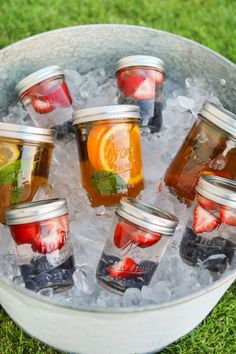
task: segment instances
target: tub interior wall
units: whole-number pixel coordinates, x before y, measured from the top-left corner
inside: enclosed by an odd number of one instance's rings
[[[126,55],[143,54],[152,55],[162,58],[166,64],[167,75],[179,85],[184,85],[184,80],[188,77],[203,78],[209,91],[218,97],[227,109],[236,112],[236,102],[234,98],[236,94],[236,68],[234,64],[213,52],[195,43],[180,37],[165,32],[134,26],[104,25],[91,25],[89,26],[80,26],[57,30],[34,36],[5,48],[0,51],[0,120],[7,112],[8,106],[17,100],[15,89],[16,83],[27,75],[45,66],[58,64],[67,69],[76,69],[81,73],[85,73],[95,68],[104,67],[111,73],[115,73],[115,64],[117,60]],[[222,79],[225,80],[222,86]]]

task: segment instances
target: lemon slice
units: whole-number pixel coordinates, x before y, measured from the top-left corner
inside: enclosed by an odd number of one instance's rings
[[[0,143],[0,170],[2,169],[11,163],[15,161],[19,158],[20,152],[16,145],[7,143]]]

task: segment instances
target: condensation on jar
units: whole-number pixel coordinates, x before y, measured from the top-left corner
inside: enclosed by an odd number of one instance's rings
[[[16,88],[19,98],[22,102],[30,115],[34,123],[38,127],[47,128],[58,127],[72,118],[72,99],[69,90],[65,81],[65,77],[63,72],[59,66],[49,66],[35,72],[26,77],[17,84]]]
[[[80,110],[74,113],[74,128],[76,133],[80,163],[80,166],[83,186],[87,192],[93,206],[117,204],[122,196],[136,197],[144,187],[140,130],[140,116],[138,107],[130,105],[113,105],[96,107]]]
[[[183,260],[188,264],[192,266],[201,266],[207,269],[213,273],[220,273],[224,272],[232,261],[236,248],[236,183],[235,181],[212,175],[202,175],[199,179],[196,188],[196,196],[187,224],[180,246],[180,254]]]
[[[41,186],[46,186],[48,179],[52,154],[54,146],[53,132],[49,129],[44,129],[20,125],[0,123],[0,210],[0,222],[5,222],[5,210],[15,205],[26,202],[32,201]]]
[[[178,223],[178,219],[173,215],[163,210],[141,202],[136,199],[130,198],[122,198],[120,204],[116,210],[116,214],[110,236],[107,240],[101,257],[98,265],[96,275],[99,283],[109,290],[116,292],[123,292],[129,288],[141,288],[149,284],[158,265],[165,252]]]
[[[7,224],[9,225],[12,237],[15,243],[18,264],[26,288],[36,292],[40,292],[50,288],[55,293],[63,291],[73,286],[73,282],[72,277],[75,267],[72,245],[69,234],[69,229],[68,210],[66,200],[62,199],[50,199],[41,201],[22,204],[6,211]]]
[[[126,104],[134,104],[139,106],[142,120],[142,126],[149,126],[152,132],[157,132],[161,129],[162,123],[163,93],[163,84],[165,77],[164,62],[160,59],[152,56],[142,55],[127,56],[119,60],[117,64],[117,71],[116,71],[118,86],[120,90],[119,103]]]
[[[168,168],[164,177],[165,184],[169,187],[170,191],[186,204],[191,204],[195,195],[195,189],[198,179],[201,174],[212,174],[224,177],[230,179],[236,178],[236,115],[219,106],[206,101],[198,116],[198,118],[191,129],[182,145]]]

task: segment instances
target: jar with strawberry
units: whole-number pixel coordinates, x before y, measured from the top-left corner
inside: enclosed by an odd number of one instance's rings
[[[80,163],[81,174],[83,186],[87,192],[93,206],[117,204],[122,196],[136,197],[144,187],[140,130],[140,118],[139,107],[130,105],[113,105],[88,108],[79,110],[73,114],[74,121],[73,125],[76,133]]]
[[[171,193],[177,196],[183,202],[191,206],[195,196],[195,187],[201,174],[214,174],[225,178],[232,179],[236,179],[236,115],[221,107],[206,101],[199,113],[197,119],[179,150],[169,166],[164,177],[164,181]]]
[[[159,209],[149,204],[144,203],[132,198],[122,198],[119,205],[116,210],[116,214],[110,236],[106,242],[103,252],[98,265],[96,275],[99,283],[109,290],[116,292],[123,292],[128,288],[141,288],[149,284],[161,260],[174,233],[178,223],[178,219],[173,215],[161,209]]]
[[[60,126],[64,124],[64,128],[72,132],[71,117],[72,119],[72,99],[69,90],[65,81],[65,77],[63,72],[59,66],[50,66],[39,70],[29,75],[20,81],[16,86],[19,98],[20,99],[30,115],[34,123],[37,127],[48,128],[56,127],[58,131],[58,137],[62,130]]]
[[[68,210],[66,200],[62,199],[50,199],[41,201],[22,204],[7,210],[6,213],[7,224],[9,225],[12,237],[15,243],[18,262],[21,274],[25,283],[26,288],[36,292],[46,289],[51,288],[54,293],[60,292],[72,287],[73,283],[72,277],[75,267],[72,244],[69,236],[68,215]]]
[[[134,104],[140,107],[142,122],[142,126],[149,126],[152,132],[157,132],[161,129],[162,123],[163,91],[162,91],[165,74],[164,64],[162,60],[156,57],[144,55],[135,55],[121,58],[117,64],[117,71],[116,71],[118,86],[120,90],[119,103],[128,104]]]
[[[214,273],[221,273],[226,270],[229,265],[232,261],[236,248],[236,182],[222,177],[211,175],[202,175],[199,179],[196,188],[196,196],[194,204],[191,209],[185,232],[182,239],[180,247],[180,254],[184,262],[192,266],[202,265],[210,271]]]

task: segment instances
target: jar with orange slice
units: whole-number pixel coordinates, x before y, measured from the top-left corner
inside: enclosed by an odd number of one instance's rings
[[[47,183],[49,172],[52,153],[54,147],[52,130],[48,129],[44,129],[12,124],[0,123],[0,222],[5,223],[5,212],[8,208],[18,204],[31,201],[41,186]]]
[[[122,196],[136,197],[144,187],[143,177],[142,158],[140,130],[140,115],[138,106],[126,105],[115,105],[111,106],[102,106],[78,110],[73,116],[74,120],[73,124],[76,134],[78,146],[81,174],[83,186],[86,190],[93,206],[117,204]]]
[[[236,179],[236,115],[221,107],[206,101],[198,115],[198,118],[191,129],[186,138],[167,170],[164,177],[165,184],[169,187],[170,191],[186,204],[191,204],[195,196],[195,189],[200,175],[215,175],[230,179]]]

